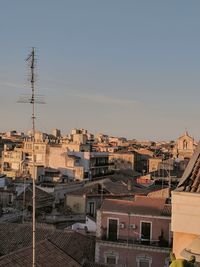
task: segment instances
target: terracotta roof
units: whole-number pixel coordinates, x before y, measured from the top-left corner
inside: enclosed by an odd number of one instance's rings
[[[11,223],[3,224],[4,223],[0,224],[0,253],[1,255],[5,255],[16,250],[26,247],[30,246],[32,243],[32,235],[31,228],[32,228],[31,224],[14,224]],[[46,228],[41,227],[37,227],[36,236],[36,241],[40,241],[45,239],[49,237],[52,231]]]
[[[50,240],[56,245],[69,255],[74,258],[77,262],[82,263],[84,259],[89,259],[87,260],[93,261],[94,260],[95,242],[95,241],[94,237],[90,236],[86,236],[80,233],[72,231],[65,232],[59,231],[59,235],[56,231],[50,238]]]
[[[195,151],[186,168],[180,181],[176,190],[179,191],[191,192],[196,193],[200,193],[200,143],[199,143]]]
[[[72,231],[61,231],[42,226],[37,225],[36,232],[36,242],[38,242],[47,239],[51,241],[55,245],[70,256],[74,258],[77,262],[82,263],[84,259],[87,259],[93,262],[94,258],[94,250],[95,242],[94,238],[90,236],[86,236],[76,232]],[[9,223],[11,224],[0,224],[0,251],[1,255],[5,255],[19,249],[21,249],[32,245],[32,224],[15,224]]]
[[[179,169],[168,170],[163,168],[163,169],[158,170],[154,171],[151,172],[151,173],[153,177],[153,178],[157,178],[162,177],[169,178],[169,174],[171,178],[172,177],[176,177],[178,178],[182,177],[183,173],[183,171]]]
[[[60,267],[66,266],[71,267],[78,267],[82,266],[78,263],[72,258],[51,242],[48,240],[44,240],[39,242],[36,244],[36,267],[38,266],[47,267],[55,267],[53,266]],[[24,267],[28,267],[32,265],[32,247],[30,246],[31,247],[24,248],[7,255],[0,258],[0,266],[3,267],[14,267],[12,266],[18,267],[22,266]]]
[[[142,189],[133,185],[132,183],[131,188],[131,190],[128,190],[128,186],[126,182],[120,181],[114,181],[116,182],[110,181],[106,181],[103,185],[103,187],[107,190],[112,194],[130,194],[132,195],[136,193],[145,193],[144,190],[145,189]]]
[[[165,204],[165,205],[162,211],[162,215],[167,216],[171,216],[171,212],[172,206],[169,204]]]
[[[136,193],[139,194],[144,194],[148,192],[150,192],[143,188],[142,188],[132,185],[132,190],[128,190],[128,186],[127,186],[126,182],[121,181],[119,180],[113,181],[109,179],[104,180],[106,181],[100,181],[97,183],[93,183],[86,185],[83,187],[75,191],[69,193],[66,195],[80,195],[78,196],[85,195],[101,195],[101,186],[103,187],[104,193],[104,194],[119,195],[132,195]]]
[[[166,216],[166,215],[163,211],[165,207],[165,199],[154,199],[146,197],[141,196],[137,196],[134,201],[122,200],[106,199],[103,203],[101,209],[101,211],[105,211],[127,213],[144,215],[161,216]]]
[[[95,184],[87,185],[87,184],[81,188],[71,192],[66,195],[76,195],[80,196],[87,195],[95,195],[99,194],[99,195],[101,194],[99,185],[96,182]]]
[[[51,194],[48,193],[36,186],[36,208],[40,208],[50,206],[52,206],[54,198]],[[28,205],[32,206],[32,185],[30,185],[26,187],[25,192],[25,201],[26,205]],[[18,195],[17,200],[22,201],[23,201],[24,196],[24,192],[23,191]]]

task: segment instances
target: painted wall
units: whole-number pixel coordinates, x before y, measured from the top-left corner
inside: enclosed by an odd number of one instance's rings
[[[92,232],[96,232],[96,222],[95,222],[88,217],[86,215],[86,222],[84,223],[76,223],[72,225],[72,230],[79,230],[79,229],[83,230],[87,229],[87,231]]]
[[[167,240],[169,244],[171,242],[170,237],[170,228],[171,218],[169,217],[158,218],[150,216],[146,216],[138,215],[139,216],[125,214],[125,215],[107,213],[102,215],[101,220],[101,227],[102,231],[101,234],[103,234],[103,230],[107,232],[108,226],[108,219],[111,218],[115,218],[119,220],[119,224],[122,223],[124,224],[124,229],[119,226],[118,227],[118,238],[121,239],[127,239],[127,236],[129,236],[130,240],[138,240],[140,239],[141,227],[141,223],[142,221],[146,222],[150,222],[152,224],[151,239],[153,241],[158,241],[161,234],[161,231],[163,231],[163,235],[165,240]],[[127,226],[135,224],[136,228],[135,229],[131,229]]]
[[[196,193],[178,192],[173,191],[175,192],[172,192],[172,231],[175,232],[179,232],[197,235],[200,235],[200,194]]]
[[[109,256],[116,256],[117,260],[117,266],[126,266],[124,265],[131,267],[139,267],[139,260],[142,259],[148,259],[150,264],[149,266],[152,267],[168,267],[169,255],[169,250],[165,250],[163,249],[159,251],[151,251],[150,249],[138,247],[134,247],[134,245],[130,245],[128,246],[125,244],[120,245],[118,244],[109,244],[104,242],[98,241],[96,243],[95,257],[95,261],[101,263],[106,263],[106,258]]]
[[[177,257],[181,257],[180,255],[181,251],[189,245],[196,237],[200,236],[200,194],[196,193],[178,192],[173,191],[172,194],[172,229],[174,238],[173,239],[173,251]]]
[[[173,235],[173,253],[175,253],[177,259],[178,258],[183,258],[180,254],[182,250],[184,250],[192,241],[198,237],[197,235],[184,233],[178,232],[174,232]]]
[[[77,213],[85,213],[86,208],[85,205],[86,207],[86,202],[84,197],[83,196],[69,195],[67,196],[66,197],[66,205],[70,207],[72,210],[72,212]]]

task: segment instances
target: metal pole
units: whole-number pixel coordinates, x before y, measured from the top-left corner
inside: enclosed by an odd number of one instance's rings
[[[30,76],[31,88],[32,92],[31,94],[31,98],[26,99],[26,95],[21,98],[18,102],[21,103],[30,103],[32,106],[32,114],[31,118],[32,122],[32,136],[31,140],[32,146],[32,193],[32,267],[36,266],[35,248],[35,244],[36,240],[35,241],[36,223],[35,213],[36,209],[36,190],[35,186],[36,176],[36,168],[35,147],[35,131],[36,133],[35,126],[35,104],[37,103],[44,104],[44,100],[43,102],[40,98],[42,96],[36,96],[35,93],[35,50],[33,47],[31,52],[26,60],[28,63],[29,68],[30,66]]]
[[[35,64],[35,52],[33,47],[32,50],[30,57],[31,61],[31,83],[32,95],[31,99],[32,109],[32,185],[33,189],[32,204],[32,266],[34,267],[36,266],[35,255],[35,231],[36,227],[35,222],[35,208],[36,210],[35,203],[35,178],[36,180],[35,173],[35,145],[34,147],[35,141],[35,90],[34,86],[35,78],[34,72]]]
[[[128,213],[128,232],[127,241],[127,245],[129,245],[130,231],[130,213]]]
[[[22,189],[24,189],[23,196],[23,210],[22,223],[24,223],[25,211],[25,176],[24,178],[24,182],[23,180],[24,184],[24,188]]]

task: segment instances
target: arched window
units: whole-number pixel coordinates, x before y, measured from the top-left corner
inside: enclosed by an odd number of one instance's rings
[[[137,267],[152,267],[152,257],[149,256],[145,254],[141,254],[143,255],[138,255],[136,258]]]
[[[104,259],[106,264],[108,264],[117,265],[118,263],[119,258],[119,254],[117,252],[113,251],[108,251],[104,253]]]
[[[186,150],[187,150],[188,145],[187,140],[184,140],[183,143],[183,149]]]

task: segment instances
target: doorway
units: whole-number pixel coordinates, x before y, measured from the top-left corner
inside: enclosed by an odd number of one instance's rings
[[[108,239],[112,241],[116,241],[118,238],[118,220],[116,219],[109,219],[108,226]]]

